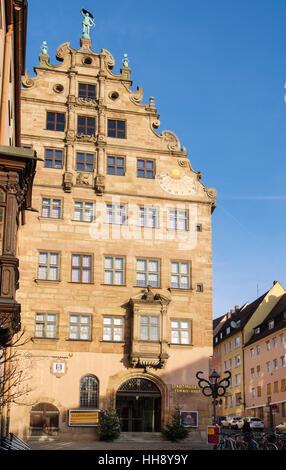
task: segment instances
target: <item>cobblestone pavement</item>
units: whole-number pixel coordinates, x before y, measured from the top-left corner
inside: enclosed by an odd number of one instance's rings
[[[202,442],[179,442],[175,443],[167,441],[127,441],[129,442],[121,441],[108,442],[94,441],[41,441],[43,442],[35,441],[29,441],[28,443],[32,450],[57,450],[108,450],[160,450],[173,451],[182,450],[186,451],[191,450],[211,450],[212,446]]]

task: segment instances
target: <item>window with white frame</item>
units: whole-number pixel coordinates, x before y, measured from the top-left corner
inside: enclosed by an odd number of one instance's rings
[[[104,284],[115,285],[124,285],[125,281],[125,257],[109,256],[105,256],[104,261]]]
[[[266,372],[269,373],[271,372],[270,366],[270,362],[268,362],[270,361],[266,362]]]
[[[285,355],[283,356],[281,356],[280,359],[280,367],[285,367]]]
[[[252,347],[250,350],[250,358],[253,358],[254,354],[254,350]]]
[[[61,199],[49,198],[42,198],[42,203],[41,216],[45,218],[50,218],[59,219],[61,218],[62,206],[62,201]]]
[[[153,259],[141,259],[136,259],[136,286],[140,286],[145,287],[149,285],[153,287],[159,287],[160,283],[160,264],[159,260]]]
[[[169,230],[188,230],[189,221],[188,220],[188,211],[186,210],[169,209],[168,214],[168,224],[167,226]]]
[[[236,374],[234,377],[234,385],[237,386],[241,384],[241,374]]]
[[[138,219],[139,226],[143,227],[154,228],[158,228],[159,226],[159,208],[155,207],[147,206],[143,206],[145,207],[139,207],[138,210],[139,210]]]
[[[235,367],[237,367],[241,365],[241,359],[240,355],[237,355],[234,357]]]
[[[38,275],[38,279],[41,280],[51,280],[55,281],[59,280],[59,261],[60,257],[59,253],[53,252],[40,252],[39,254]]]
[[[234,348],[236,349],[240,347],[240,336],[238,336],[234,338]]]
[[[159,339],[159,318],[158,316],[146,315],[141,315],[140,318],[140,340],[145,341],[158,341]]]
[[[113,204],[106,204],[106,223],[110,224],[125,225],[127,224],[127,205]]]
[[[172,261],[171,264],[171,288],[189,289],[190,287],[190,264],[189,262],[177,261]]]
[[[273,371],[276,371],[278,368],[278,363],[277,359],[274,359],[272,363],[272,367]]]
[[[275,349],[277,343],[276,342],[276,337],[275,337],[273,338],[272,339],[272,348]]]
[[[90,340],[90,332],[91,334],[90,327],[91,319],[89,315],[70,314],[69,336],[69,339],[80,340]]]
[[[270,341],[266,341],[265,343],[265,347],[266,351],[270,351]]]
[[[188,320],[172,320],[171,323],[171,343],[174,344],[190,344],[190,321]]]
[[[103,321],[103,341],[123,341],[123,318],[121,317],[108,316],[104,316]]]
[[[260,354],[260,345],[257,345],[256,348],[256,355],[259,356]]]
[[[35,337],[38,338],[56,338],[57,315],[58,314],[50,313],[44,313],[40,312],[42,313],[36,313],[35,322]]]
[[[85,283],[91,283],[92,281],[92,270],[93,264],[92,259],[92,255],[84,254],[72,254],[72,282]]]
[[[82,201],[74,201],[74,219],[75,221],[86,222],[92,222],[94,219],[94,205],[92,202]]]

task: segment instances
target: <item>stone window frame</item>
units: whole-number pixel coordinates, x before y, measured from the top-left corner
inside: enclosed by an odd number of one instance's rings
[[[126,284],[126,256],[122,255],[106,254],[103,257],[103,285],[110,286],[125,286]],[[122,283],[118,284],[114,282],[116,275],[117,272],[122,273],[123,278]],[[113,282],[109,283],[105,282],[105,274],[107,271],[112,273],[112,278]],[[115,263],[116,259],[124,260],[123,261],[123,267],[122,269],[118,268],[115,267]],[[113,259],[112,260],[112,268],[111,268],[105,266],[105,262],[107,258]]]
[[[193,323],[192,319],[188,318],[178,317],[180,318],[171,317],[170,320],[170,345],[183,346],[191,346],[193,343]],[[189,336],[189,342],[184,344],[181,340],[181,331],[186,331],[187,329]],[[179,342],[176,342],[178,343],[172,341],[172,332],[174,331],[178,331],[179,333]],[[186,322],[189,324],[188,328],[182,328],[181,323]],[[179,322],[179,326],[180,327],[176,328],[172,326],[172,322]]]
[[[167,217],[167,229],[168,231],[175,230],[188,231],[190,230],[189,211],[190,210],[184,209],[180,209],[168,208]],[[184,228],[180,228],[179,225],[181,221],[184,221]],[[170,226],[171,220],[175,222],[175,227]],[[171,211],[173,211],[175,215],[170,215]],[[181,212],[186,214],[182,216],[179,213]]]
[[[139,206],[138,209],[138,225],[139,227],[157,229],[160,227],[160,208],[155,206],[149,205],[145,205],[143,206]],[[150,212],[148,211],[155,211],[155,224],[154,226],[152,222],[150,225],[150,220],[153,221],[153,215],[148,213]],[[143,210],[143,215],[142,213]]]
[[[126,139],[127,137],[127,121],[126,119],[122,119],[114,118],[109,117],[108,119],[107,117],[107,137],[112,138]],[[118,129],[118,122],[120,122],[124,123],[124,130]],[[115,127],[113,130],[113,127],[110,127],[110,121],[114,121],[115,123]],[[115,131],[115,135],[110,135],[110,131],[111,132]]]
[[[77,134],[89,135],[94,136],[96,132],[96,120],[95,116],[88,115],[84,115],[78,114],[77,117]],[[79,124],[79,119],[84,119],[84,124],[82,125]],[[90,119],[93,121],[92,125],[88,125],[88,119]],[[79,128],[81,125],[83,128],[83,133]],[[90,128],[93,132],[89,132]]]
[[[141,313],[140,316],[139,322],[140,322],[139,326],[140,336],[140,341],[145,342],[149,342],[156,343],[160,341],[160,323],[161,323],[159,314],[153,314]],[[143,327],[148,328],[148,335],[147,333],[148,338],[146,339],[142,337],[142,332],[141,328]],[[156,328],[156,339],[151,339],[152,335],[151,328]],[[156,323],[152,323],[152,318],[157,318],[158,322]],[[148,322],[142,322],[142,318],[148,318]]]
[[[64,163],[64,149],[62,148],[57,148],[45,147],[44,150],[44,168],[59,169],[63,169]],[[61,152],[61,156],[59,159],[56,155],[56,152]],[[48,166],[45,164],[49,161],[53,162],[52,163],[52,166]],[[52,156],[48,156],[47,153],[47,151],[51,151],[52,152]],[[61,162],[61,166],[56,166],[56,161]]]
[[[151,158],[143,158],[137,157],[137,173],[136,171],[137,178],[154,179],[155,179],[156,173],[156,160]],[[152,162],[153,167],[151,168],[153,169],[147,168],[147,162]],[[140,161],[144,162],[144,166],[139,168],[138,163]],[[148,172],[152,172],[152,176],[151,177],[147,176],[148,174]],[[144,174],[141,177],[139,174],[140,170],[142,173],[142,170]]]
[[[93,152],[79,151],[77,149],[76,154],[76,171],[80,172],[84,172],[93,173],[95,169],[96,157],[95,153]],[[87,161],[87,156],[92,156],[92,162]],[[81,165],[83,165],[83,168],[81,169],[78,168],[79,163]],[[83,159],[79,159],[79,155],[83,155]],[[88,169],[88,166],[92,166],[92,169]]]
[[[75,312],[73,313],[69,313],[69,333],[68,340],[73,341],[91,341],[92,339],[92,315],[89,313],[79,313]],[[77,328],[76,338],[71,337],[71,327],[73,327],[74,326],[78,327]],[[82,326],[83,327],[88,327],[88,333],[87,338],[81,337],[84,335],[81,331]],[[79,319],[75,322],[71,321],[72,317],[76,317]],[[83,322],[82,319],[84,318],[88,318],[88,322]]]
[[[95,203],[92,201],[82,200],[78,199],[74,199],[73,202],[73,219],[71,220],[78,222],[85,222],[92,223],[95,219]],[[82,204],[82,210],[80,218],[75,218],[75,214],[76,208],[75,203]],[[86,214],[90,212],[89,211],[86,207],[87,204],[90,204],[92,207],[92,216],[91,220],[86,220]]]
[[[60,281],[60,273],[61,253],[58,251],[54,251],[38,250],[38,275],[37,280],[47,282]],[[43,254],[47,254],[48,256],[48,262],[46,263],[40,263],[40,255]],[[41,277],[40,276],[40,267],[46,267],[47,269],[47,274],[45,278]],[[57,277],[52,279],[48,278],[50,277],[51,269],[53,268],[56,267],[57,269]],[[56,264],[51,263],[51,255],[57,255],[58,259],[58,263]]]
[[[128,224],[128,204],[126,203],[115,203],[115,204],[111,202],[110,203],[106,201],[105,204],[105,223],[110,224],[127,226]],[[109,220],[109,216],[111,215],[112,220],[110,222]],[[120,208],[124,208],[124,213],[122,213],[122,209]],[[123,224],[122,220],[124,220]],[[121,218],[124,217],[124,219]]]
[[[119,315],[112,315],[104,314],[102,320],[102,341],[107,342],[114,342],[118,343],[124,341],[124,317]],[[110,328],[111,330],[111,339],[105,339],[104,336],[104,328]],[[115,339],[115,334],[114,330],[117,329],[115,328],[120,329],[120,339]],[[110,324],[104,322],[105,319],[111,319],[111,323],[108,323]],[[117,325],[115,321],[120,319],[121,323]]]
[[[93,272],[94,268],[94,257],[93,253],[79,252],[73,252],[71,255],[71,281],[69,282],[76,284],[82,284],[86,285],[93,284],[94,276]],[[75,270],[79,270],[80,276],[80,281],[77,281],[73,280],[73,273]],[[90,276],[89,281],[90,282],[84,282],[83,279],[83,273],[84,271],[88,271]],[[79,256],[80,258],[80,262],[79,266],[73,264],[73,257],[76,257],[74,256]],[[89,257],[90,259],[90,266],[84,266],[83,261],[84,256],[85,257]]]
[[[58,319],[58,313],[56,312],[49,312],[51,311],[41,312],[37,311],[35,314],[35,323],[34,338],[39,339],[57,339]],[[53,336],[48,336],[47,331],[49,325],[54,325],[55,327],[55,332]],[[37,334],[37,325],[42,325],[43,332],[42,336]],[[49,320],[47,316],[52,315],[56,318],[55,319],[54,321]],[[37,320],[37,315],[44,315],[44,319],[42,320],[38,318]]]
[[[84,82],[78,82],[78,98],[89,99],[96,100],[96,96],[97,88],[95,84],[88,83]],[[89,96],[89,87],[92,87],[93,91],[91,94],[93,96]],[[80,90],[80,87],[84,87],[83,90]],[[81,94],[82,92],[82,96]]]
[[[91,374],[86,374],[85,376],[81,377],[80,381],[79,398],[79,407],[80,409],[87,408],[98,408],[99,396],[99,381],[97,377],[95,375]],[[87,385],[83,387],[83,383],[84,379],[88,379],[87,381]],[[90,385],[92,381],[96,385],[94,388]]]
[[[56,131],[60,132],[64,132],[66,127],[66,114],[65,112],[57,111],[48,111],[47,109],[46,114],[46,130]],[[64,120],[63,121],[59,120],[59,116],[64,116]],[[51,125],[54,127],[50,128],[49,129],[49,125]],[[53,119],[51,115],[55,115],[53,117]]]
[[[171,259],[170,262],[170,279],[171,289],[175,289],[179,290],[183,289],[184,290],[192,290],[192,263],[191,261],[175,259]],[[189,278],[188,287],[182,287],[181,284],[181,276],[186,274],[183,273],[182,275],[181,271],[181,267],[180,269],[181,264],[188,264],[189,268],[188,269],[188,273],[187,277]],[[172,286],[172,274],[177,276],[179,279],[179,283],[178,287],[174,286]],[[179,265],[179,272],[177,273],[172,273],[172,263],[178,263]]]
[[[41,217],[44,218],[56,220],[62,219],[63,211],[63,198],[58,197],[60,198],[48,197],[42,196],[41,203]],[[54,209],[56,208],[59,207],[60,211],[59,213],[59,217],[54,217],[51,215]],[[46,207],[48,207],[50,212],[48,216],[43,215],[43,209]],[[43,204],[44,200],[48,200],[51,202],[48,204]],[[60,205],[58,206],[54,203],[54,201],[60,201]]]
[[[106,169],[107,175],[116,176],[125,176],[126,172],[126,156],[116,155],[107,155],[106,162]],[[119,159],[123,159],[123,165],[119,165],[117,161]],[[114,158],[114,164],[109,163],[108,160],[110,158]],[[114,169],[114,173],[110,173],[108,169],[112,168]],[[123,169],[123,174],[119,174],[118,171],[119,170]]]
[[[149,285],[153,288],[160,288],[161,286],[161,265],[162,263],[160,258],[152,257],[136,257],[135,262],[135,283],[136,287],[146,287]],[[142,273],[146,274],[146,284],[138,284],[137,277],[137,273]],[[149,275],[152,274],[157,274],[158,284],[157,286],[152,285],[149,281]],[[158,262],[158,271],[150,271],[149,269],[149,265],[150,261],[154,261]],[[146,263],[146,270],[138,270],[137,265],[137,261],[145,261]]]

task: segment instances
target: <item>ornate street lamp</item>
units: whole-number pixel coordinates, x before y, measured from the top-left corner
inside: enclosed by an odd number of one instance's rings
[[[198,381],[198,385],[202,390],[203,395],[207,397],[212,397],[213,399],[214,408],[213,425],[216,425],[216,410],[217,398],[225,395],[227,389],[230,385],[231,371],[225,371],[226,376],[220,380],[220,375],[214,369],[209,377],[209,381],[199,376],[204,373],[202,371],[198,371],[196,374]]]

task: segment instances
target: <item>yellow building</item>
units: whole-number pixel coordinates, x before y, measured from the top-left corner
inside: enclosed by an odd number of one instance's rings
[[[253,334],[255,326],[266,318],[269,313],[285,293],[284,289],[279,282],[274,282],[273,287],[263,295],[251,303],[247,303],[240,308],[237,307],[228,313],[225,321],[221,323],[220,329],[216,328],[216,333],[214,337],[214,352],[213,367],[221,367],[221,374],[228,370],[232,373],[231,384],[226,393],[219,411],[220,416],[245,416],[246,402],[245,395],[245,371],[244,346],[249,341]]]
[[[97,410],[105,409],[110,402],[116,407],[120,416],[122,430],[126,432],[159,432],[166,421],[169,412],[177,403],[186,411],[192,411],[193,429],[192,438],[205,437],[206,425],[210,423],[209,401],[200,394],[195,374],[199,370],[209,374],[209,359],[212,354],[212,242],[211,217],[216,197],[216,190],[203,186],[200,173],[193,170],[184,147],[173,132],[166,130],[159,133],[159,118],[153,97],[144,104],[142,88],[132,91],[128,60],[125,55],[119,74],[112,72],[115,62],[110,52],[104,49],[99,53],[92,51],[90,39],[81,38],[79,50],[72,49],[68,41],[57,49],[58,65],[51,64],[44,43],[35,77],[24,77],[22,99],[23,145],[33,147],[41,158],[35,180],[33,206],[39,213],[29,212],[27,225],[20,232],[20,266],[22,274],[18,298],[22,305],[23,324],[32,341],[23,348],[23,356],[29,368],[29,394],[21,399],[22,406],[14,407],[11,429],[22,436],[41,435],[46,432],[65,438],[89,438],[93,436]]]

